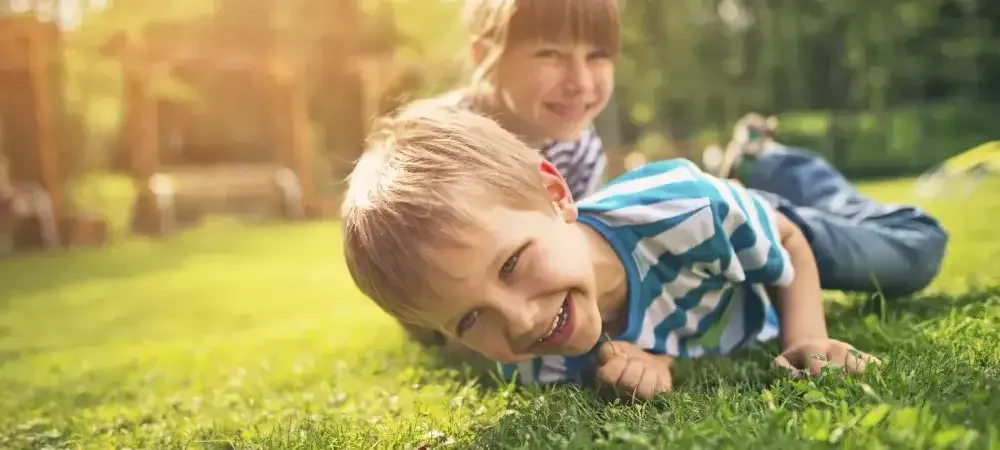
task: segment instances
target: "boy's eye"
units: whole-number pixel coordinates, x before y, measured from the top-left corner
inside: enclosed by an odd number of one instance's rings
[[[473,311],[465,315],[460,321],[457,327],[456,331],[459,337],[474,324],[479,314],[479,310]]]
[[[520,254],[516,253],[506,260],[500,269],[500,275],[501,279],[506,278],[512,274],[515,269],[517,264],[519,260]]]
[[[499,270],[499,277],[504,280],[511,276],[516,269],[521,257],[531,246],[531,242],[530,241],[521,245],[502,265]]]

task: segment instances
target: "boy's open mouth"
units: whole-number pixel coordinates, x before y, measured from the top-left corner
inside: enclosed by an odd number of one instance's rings
[[[552,320],[550,328],[542,337],[537,340],[537,345],[542,345],[546,347],[557,347],[563,345],[568,339],[571,333],[572,327],[572,311],[570,299],[570,295],[567,294],[561,307],[558,312]]]

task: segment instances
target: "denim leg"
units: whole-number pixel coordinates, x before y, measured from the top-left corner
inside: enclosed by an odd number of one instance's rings
[[[916,207],[908,206],[883,205],[859,194],[842,175],[819,157],[802,150],[776,147],[759,156],[745,182],[747,187],[758,192],[802,229],[816,257],[823,289],[862,292],[881,292],[890,296],[911,294],[925,288],[939,272],[949,236],[936,219]]]
[[[824,159],[818,155],[806,150],[775,144],[755,158],[752,166],[743,182],[747,187],[777,194],[789,200],[792,204],[826,210],[839,215],[844,214],[839,208],[874,202],[860,195],[849,181]]]

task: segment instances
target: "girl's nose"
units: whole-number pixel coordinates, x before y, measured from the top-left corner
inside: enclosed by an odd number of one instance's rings
[[[569,90],[574,93],[587,92],[593,89],[594,83],[594,77],[589,62],[586,57],[574,57],[569,65],[567,69],[566,81],[566,85]]]

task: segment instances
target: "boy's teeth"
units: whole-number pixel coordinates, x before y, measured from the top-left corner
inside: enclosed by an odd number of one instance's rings
[[[563,318],[564,311],[564,307],[560,307],[559,311],[558,311],[556,316],[554,317],[549,330],[544,336],[538,339],[538,342],[542,342],[549,338],[557,329],[560,323]]]
[[[556,316],[553,320],[547,333],[542,337],[538,339],[538,342],[542,342],[548,338],[553,334],[557,327],[558,323],[558,316]]]

